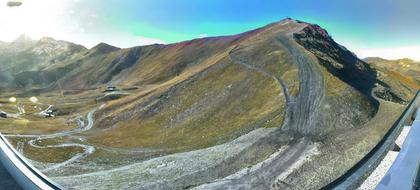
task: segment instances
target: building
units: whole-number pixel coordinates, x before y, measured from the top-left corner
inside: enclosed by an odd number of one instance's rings
[[[0,118],[7,118],[7,113],[3,111],[0,111]]]

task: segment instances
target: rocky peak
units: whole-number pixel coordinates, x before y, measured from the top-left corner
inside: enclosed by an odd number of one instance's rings
[[[102,42],[92,48],[90,50],[91,53],[107,53],[121,49],[119,48]]]
[[[82,46],[74,44],[70,42],[60,40],[56,40],[52,38],[48,37],[44,37],[37,41],[36,44],[29,50],[32,52],[39,55],[45,54],[43,55],[52,55],[64,53],[66,52],[71,53],[79,52],[86,49]]]
[[[329,71],[340,79],[362,92],[367,96],[370,97],[371,90],[377,81],[375,77],[376,73],[368,64],[361,60],[352,52],[335,42],[325,29],[321,28],[319,25],[309,24],[301,31],[294,34],[294,38],[298,44],[299,44],[307,50],[313,53],[318,60],[320,64],[324,66]]]
[[[50,37],[44,37],[40,39],[39,42],[48,43],[55,42],[56,40]]]
[[[324,40],[335,43],[327,31],[318,25],[314,24],[308,24],[304,29],[297,34],[298,36],[302,38],[302,37],[316,39],[320,40]]]

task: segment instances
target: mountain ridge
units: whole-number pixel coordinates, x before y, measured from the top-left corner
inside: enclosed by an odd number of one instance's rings
[[[158,162],[162,159],[193,158],[197,161],[204,160],[200,165],[185,159],[175,159],[176,163],[161,168],[166,176],[164,183],[157,176],[128,175],[124,172],[148,172],[154,168],[145,167],[140,171],[128,168],[118,175],[130,176],[130,180],[116,184],[103,180],[110,188],[123,189],[122,185],[129,184],[141,188],[155,187],[188,188],[205,184],[215,188],[226,188],[241,184],[252,189],[262,189],[266,187],[285,189],[291,186],[300,189],[321,188],[349,169],[374,147],[398,116],[403,103],[399,94],[394,93],[389,81],[378,76],[378,70],[360,59],[344,47],[335,42],[328,32],[319,26],[291,19],[285,19],[257,29],[231,36],[201,38],[167,45],[159,44],[120,49],[106,44],[100,44],[95,48],[81,50],[46,67],[14,73],[8,82],[12,84],[8,89],[17,91],[24,96],[32,95],[49,96],[56,93],[58,102],[67,99],[85,100],[90,107],[81,106],[80,110],[97,108],[93,115],[95,121],[91,129],[78,135],[92,146],[120,149],[153,150],[142,159],[154,158],[136,165]],[[88,172],[92,161],[105,168],[111,167],[102,161],[111,162],[103,153],[91,157],[87,164],[75,173],[65,168],[59,172],[65,176],[57,178],[61,184],[72,186],[91,184],[100,179],[108,179],[115,170],[108,170],[90,175],[76,176]],[[105,89],[108,85],[118,87],[122,92],[108,93]],[[290,171],[283,166],[300,165]],[[241,173],[242,169],[253,167],[249,172]],[[245,143],[237,139],[247,139]],[[283,173],[286,177],[278,178]],[[63,106],[64,111],[68,105]]]

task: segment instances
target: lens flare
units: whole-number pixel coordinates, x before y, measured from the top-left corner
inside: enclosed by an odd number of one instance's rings
[[[29,100],[34,103],[37,103],[38,102],[38,98],[34,97],[30,97],[30,99]]]
[[[13,103],[17,101],[18,100],[14,97],[10,97],[9,100],[9,101]]]

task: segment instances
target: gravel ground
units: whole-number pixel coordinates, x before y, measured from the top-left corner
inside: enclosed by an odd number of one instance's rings
[[[393,151],[389,151],[385,157],[375,170],[373,172],[363,183],[358,189],[359,190],[373,190],[379,183],[382,178],[383,178],[387,171],[389,169],[396,158],[399,152]]]
[[[114,169],[110,170],[91,173],[81,175],[57,177],[52,177],[52,179],[65,187],[73,189],[91,189],[92,186],[98,189],[174,189],[182,187],[183,182],[179,182],[179,179],[186,175],[197,172],[201,170],[208,171],[212,171],[211,169],[214,165],[223,164],[223,161],[229,157],[240,154],[243,150],[251,146],[255,142],[271,133],[274,129],[260,128],[240,137],[237,139],[227,143],[204,149],[181,153],[164,156]],[[172,187],[165,186],[172,183]],[[194,181],[191,177],[190,180]]]
[[[403,144],[405,139],[407,136],[410,129],[410,126],[404,126],[403,131],[402,129],[401,133],[396,140],[395,143],[397,145],[401,148]]]
[[[395,160],[399,153],[400,152],[394,151],[389,151],[385,157],[375,170],[372,173],[363,183],[358,189],[359,190],[373,190],[378,185],[380,181],[384,176]],[[409,132],[410,128],[410,126],[405,126],[396,140],[395,143],[397,145],[401,148]]]

